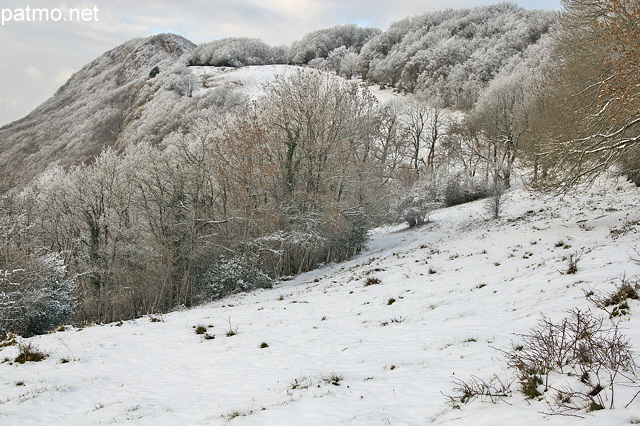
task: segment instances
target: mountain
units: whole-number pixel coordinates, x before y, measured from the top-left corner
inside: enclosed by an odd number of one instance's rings
[[[148,143],[156,145],[172,132],[182,130],[198,117],[218,115],[263,94],[264,84],[274,80],[276,74],[285,74],[294,67],[285,65],[271,65],[238,67],[188,66],[196,46],[181,36],[170,34],[163,34],[145,38],[132,40],[104,54],[75,73],[51,98],[25,117],[0,129],[0,164],[4,165],[2,178],[14,180],[14,184],[24,184],[53,166],[65,167],[90,162],[108,146],[120,151],[132,143]]]
[[[196,46],[181,36],[169,34],[161,34],[149,38],[135,39],[107,52],[78,71],[49,99],[25,117],[0,129],[0,158],[6,173],[15,173],[19,181],[25,182],[52,165],[67,166],[91,160],[105,147],[122,145],[122,139],[136,127],[149,102],[163,86],[157,82],[167,79],[168,75],[182,56]],[[157,78],[151,78],[150,73],[156,66],[159,71]],[[159,129],[158,137],[162,136],[163,130]]]
[[[197,46],[179,35],[163,34],[129,41],[104,54],[78,71],[48,100],[25,117],[0,129],[0,181],[24,184],[51,167],[91,162],[106,146],[121,149],[132,143],[148,142],[157,145],[169,134],[201,115],[219,114],[246,101],[246,97],[255,95],[255,87],[240,95],[234,90],[244,88],[204,76],[220,73],[216,71],[194,71],[193,64],[206,65],[234,64],[239,65],[290,63],[309,65],[338,72],[348,77],[360,73],[368,83],[390,85],[406,92],[423,93],[440,99],[446,105],[463,109],[471,109],[480,94],[496,76],[508,74],[518,66],[530,69],[536,65],[529,52],[541,50],[538,46],[552,23],[554,14],[541,11],[527,11],[513,4],[505,4],[461,10],[447,10],[409,18],[396,22],[386,32],[352,25],[341,25],[309,34],[291,46],[273,48],[257,40],[248,38],[226,39]],[[255,71],[270,80],[274,67],[266,71]],[[230,68],[217,67],[222,72]]]

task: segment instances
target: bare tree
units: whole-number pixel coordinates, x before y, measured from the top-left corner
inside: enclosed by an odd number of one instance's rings
[[[403,125],[400,114],[402,106],[396,102],[390,102],[382,107],[379,111],[377,121],[374,150],[374,155],[376,159],[385,169],[385,176],[390,179],[406,159],[408,154],[408,149],[406,129]]]
[[[430,119],[431,107],[426,101],[418,98],[413,98],[407,101],[403,109],[403,120],[407,135],[408,135],[411,149],[411,163],[416,179],[420,176],[419,171],[422,165],[426,165],[423,155],[428,134],[428,127]]]
[[[492,165],[494,180],[501,179],[503,188],[509,188],[511,184],[511,176],[520,147],[523,134],[529,130],[529,97],[526,76],[519,74],[515,74],[507,78],[494,81],[490,87],[484,92],[475,109],[472,118],[489,143],[489,150],[487,158]]]
[[[640,91],[637,84],[637,76],[640,70],[637,58],[639,53],[637,40],[640,34],[640,5],[635,0],[565,0],[560,29],[557,33],[553,59],[546,69],[538,121],[544,123],[551,140],[541,151],[548,172],[544,184],[548,187],[566,190],[580,182],[592,180],[596,176],[610,169],[633,172],[638,168],[637,153],[640,140],[638,133],[640,126]]]

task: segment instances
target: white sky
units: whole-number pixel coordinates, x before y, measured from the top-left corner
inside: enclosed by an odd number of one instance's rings
[[[495,4],[497,0],[228,0],[138,0],[134,1],[118,0],[3,0],[0,6],[0,44],[3,59],[0,63],[0,125],[19,119],[50,97],[74,72],[103,53],[134,37],[142,37],[164,32],[179,33],[196,44],[226,37],[255,37],[273,45],[288,44],[309,32],[339,24],[353,23],[363,26],[372,26],[385,30],[394,21],[407,17],[445,8],[459,8]],[[517,4],[528,9],[560,9],[560,0],[517,0]],[[87,21],[66,19],[70,9],[88,9],[84,17]],[[46,9],[50,17],[49,22],[43,22],[44,10],[38,16],[32,9]],[[28,6],[32,12],[25,12]]]

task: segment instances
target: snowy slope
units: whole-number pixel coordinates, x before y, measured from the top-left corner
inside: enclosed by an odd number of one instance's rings
[[[541,415],[547,406],[515,394],[504,403],[475,402],[452,411],[445,394],[451,394],[454,378],[512,376],[498,348],[507,348],[515,333],[525,333],[543,314],[553,319],[564,317],[566,309],[590,307],[583,290],[612,291],[622,275],[640,275],[640,266],[631,260],[639,246],[639,190],[621,181],[601,184],[590,189],[589,195],[546,198],[517,189],[509,194],[504,216],[498,221],[487,220],[482,201],[434,212],[431,223],[413,231],[400,227],[377,230],[367,252],[352,261],[304,274],[275,288],[236,296],[196,309],[164,315],[161,322],[151,322],[150,318],[64,331],[28,340],[51,355],[42,363],[0,363],[0,425],[132,423],[153,425],[190,424],[364,425],[453,424],[459,425],[550,424],[616,425],[640,421],[640,401],[634,401],[628,409],[598,411],[583,418]],[[637,314],[622,324],[627,337],[640,349],[640,326]],[[565,275],[565,257],[572,252],[583,252],[576,275]],[[618,395],[621,408],[639,389],[626,387]],[[0,360],[17,356],[16,346],[0,349]],[[212,340],[196,334],[193,326],[205,325]],[[640,312],[640,303],[632,301],[631,313]],[[330,384],[332,374],[343,378],[338,385]],[[377,278],[381,283],[365,286],[367,278]],[[238,330],[235,336],[225,336],[230,329]]]
[[[244,95],[248,96],[250,100],[256,100],[264,95],[266,85],[274,82],[277,76],[284,77],[291,75],[301,70],[312,71],[318,71],[314,68],[291,65],[261,65],[257,66],[246,66],[237,68],[229,67],[199,66],[190,66],[189,68],[198,79],[198,85],[192,96],[201,97],[213,89],[225,88],[238,91]],[[381,89],[379,85],[369,85],[358,79],[358,83],[366,86],[382,105],[393,100],[401,100],[406,99],[407,95],[400,94],[391,89]]]
[[[213,89],[225,88],[239,91],[254,101],[264,94],[264,86],[274,81],[277,76],[285,76],[293,73],[302,67],[286,65],[262,65],[260,66],[248,66],[236,68],[228,67],[198,66],[192,66],[188,68],[199,78],[198,89],[194,91],[194,96],[202,96],[210,90]]]

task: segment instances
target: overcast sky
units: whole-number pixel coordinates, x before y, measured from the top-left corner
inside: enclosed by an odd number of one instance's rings
[[[103,53],[134,37],[142,37],[164,32],[179,33],[196,44],[226,37],[249,37],[258,38],[272,45],[289,44],[309,32],[339,24],[352,23],[386,29],[394,21],[426,12],[446,8],[459,8],[495,4],[497,0],[228,0],[135,0],[65,0],[3,0],[1,4],[0,44],[3,58],[0,62],[0,125],[19,119],[50,97],[74,72]],[[560,0],[516,0],[517,4],[528,9],[560,9]]]

